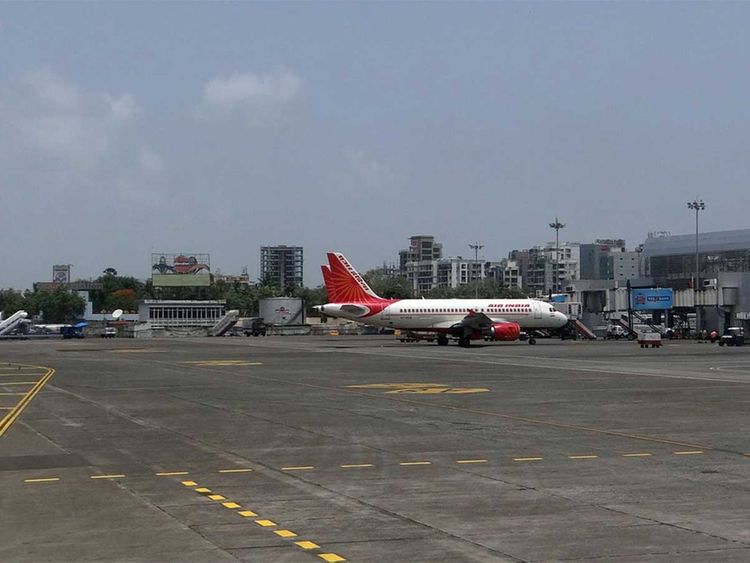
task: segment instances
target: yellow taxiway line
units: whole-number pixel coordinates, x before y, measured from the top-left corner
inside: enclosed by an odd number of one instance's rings
[[[55,373],[54,369],[42,366],[27,366],[16,364],[23,368],[34,368],[40,370],[45,370],[44,375],[38,381],[26,382],[1,382],[0,386],[25,384],[34,385],[31,389],[25,393],[23,397],[10,411],[7,415],[0,420],[0,438],[4,435],[38,393]]]

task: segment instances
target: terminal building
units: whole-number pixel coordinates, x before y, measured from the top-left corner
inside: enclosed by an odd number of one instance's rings
[[[696,272],[696,235],[677,235],[649,236],[643,246],[643,253],[648,275],[656,286],[673,288],[675,292],[675,306],[697,310],[699,328],[720,329],[747,322],[750,318],[750,229],[700,233],[697,238],[698,263]]]
[[[650,235],[643,244],[643,256],[647,260],[648,274],[658,283],[665,285],[682,283],[687,287],[696,272],[696,235],[656,236]],[[750,272],[750,229],[702,233],[698,235],[698,258],[699,288],[704,280],[715,278],[717,274],[725,272]]]
[[[605,252],[583,244],[581,271],[589,275],[571,283],[569,294],[571,299],[582,304],[583,321],[592,326],[604,322],[605,318],[619,318],[627,309],[627,284],[634,288],[664,288],[673,290],[673,307],[669,315],[655,313],[656,322],[702,330],[723,330],[731,326],[747,325],[750,320],[750,229],[703,233],[698,236],[698,260],[697,283],[692,282],[696,276],[696,235],[651,234],[637,251]]]

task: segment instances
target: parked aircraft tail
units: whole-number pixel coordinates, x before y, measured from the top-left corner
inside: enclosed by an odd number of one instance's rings
[[[341,253],[327,252],[329,264],[321,266],[324,281],[328,295],[329,302],[336,303],[350,303],[380,301],[384,300],[373,291],[361,276]]]

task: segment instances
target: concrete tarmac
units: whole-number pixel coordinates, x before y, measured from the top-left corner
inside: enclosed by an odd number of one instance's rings
[[[722,348],[708,344],[674,341],[659,349],[642,349],[630,342],[477,343],[468,349],[424,343],[403,344],[388,336],[357,336],[0,342],[0,555],[0,561],[248,561],[269,562],[354,561],[453,562],[502,561],[669,562],[750,561],[750,348]]]

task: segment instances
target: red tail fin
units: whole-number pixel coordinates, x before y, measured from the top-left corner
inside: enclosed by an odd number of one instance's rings
[[[328,300],[330,302],[338,302],[341,300],[341,296],[334,285],[332,279],[332,273],[330,267],[327,265],[321,265],[321,268],[323,276],[324,284],[326,288]]]
[[[321,266],[329,301],[337,303],[343,302],[352,303],[378,301],[383,300],[371,288],[341,253],[328,253],[327,255],[330,266]]]

